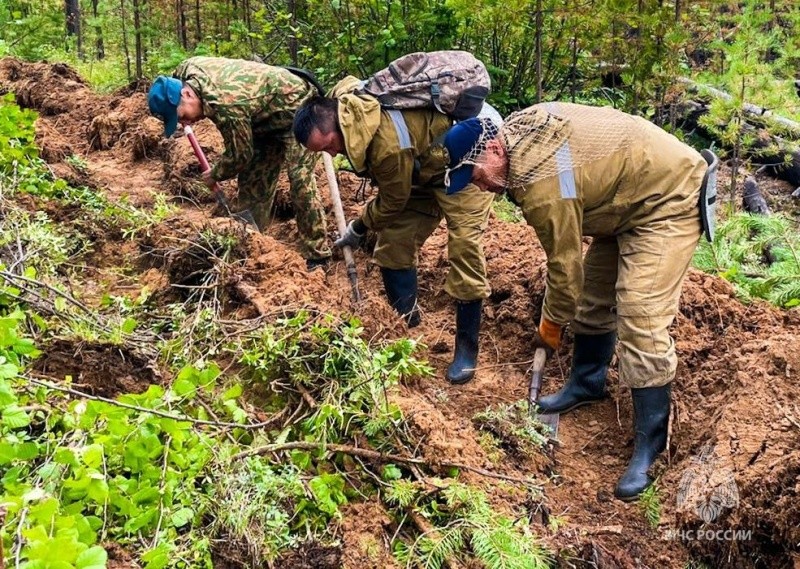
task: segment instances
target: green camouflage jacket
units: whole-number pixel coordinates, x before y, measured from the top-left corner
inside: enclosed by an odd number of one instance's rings
[[[314,93],[314,88],[301,79],[285,69],[251,61],[211,57],[192,57],[182,63],[173,75],[193,88],[202,101],[204,115],[214,122],[224,139],[225,152],[213,169],[212,174],[215,180],[225,180],[233,177],[246,168],[252,159],[254,139],[260,137],[282,135],[291,129],[294,113],[308,97]]]

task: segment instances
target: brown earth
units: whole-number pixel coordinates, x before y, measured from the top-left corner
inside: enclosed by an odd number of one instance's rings
[[[156,191],[174,195],[181,212],[138,240],[138,252],[109,244],[102,263],[86,274],[86,291],[101,291],[110,286],[133,295],[144,286],[166,297],[181,294],[176,286],[203,272],[203,265],[193,253],[203,230],[238,232],[242,238],[229,274],[221,275],[226,292],[225,306],[232,318],[276,314],[302,306],[330,313],[356,312],[372,338],[393,338],[409,333],[429,346],[426,356],[437,369],[437,378],[404,386],[395,398],[422,443],[419,454],[435,463],[450,460],[514,476],[533,476],[543,484],[545,509],[531,512],[532,529],[558,557],[558,567],[683,568],[700,559],[712,567],[799,567],[800,559],[800,312],[778,310],[763,303],[741,305],[727,281],[692,270],[684,286],[680,311],[673,328],[680,360],[674,395],[669,451],[657,464],[662,519],[656,528],[649,524],[639,504],[625,504],[613,499],[612,490],[630,455],[632,439],[630,394],[617,387],[615,370],[610,373],[611,399],[562,417],[559,444],[550,454],[526,461],[510,454],[493,458],[479,443],[472,416],[488,407],[525,398],[533,332],[544,291],[545,257],[529,227],[492,218],[484,240],[493,293],[485,304],[478,377],[464,387],[450,386],[442,376],[451,356],[454,334],[453,303],[442,290],[447,269],[446,233],[441,226],[422,249],[419,271],[423,325],[408,332],[384,299],[379,275],[362,251],[356,254],[364,303],[354,308],[341,257],[325,270],[308,273],[298,252],[295,221],[276,218],[266,235],[251,233],[229,218],[211,218],[212,202],[196,182],[197,170],[187,142],[182,137],[162,142],[148,114],[141,90],[106,96],[94,94],[72,70],[62,65],[30,64],[7,58],[0,61],[0,91],[14,91],[20,103],[41,111],[36,133],[45,158],[58,175],[74,170],[62,160],[74,152],[88,163],[87,183],[111,197],[147,207]],[[397,525],[377,502],[346,507],[339,529],[342,551],[308,550],[286,559],[285,567],[320,567],[341,553],[340,564],[351,569],[393,566],[387,545]],[[498,481],[463,472],[468,481],[482,485],[498,508],[519,512],[529,508],[528,499]],[[569,372],[570,337],[548,365],[546,391],[557,390]],[[361,208],[354,198],[359,181],[345,172],[339,177],[348,219]],[[196,131],[213,162],[221,141],[211,125],[200,124]],[[54,346],[44,359],[68,374],[65,354],[75,353],[75,346]],[[709,539],[718,529],[751,532],[736,539]],[[288,204],[285,178],[280,184],[278,202]],[[153,378],[132,368],[133,377],[144,385]],[[785,184],[769,183],[770,193],[790,192]],[[319,172],[320,191],[327,203],[324,176]],[[110,391],[134,388],[125,382]],[[235,197],[235,184],[227,184],[230,197]],[[127,267],[121,280],[115,267]],[[681,529],[687,539],[672,538]],[[335,226],[328,211],[329,231]]]

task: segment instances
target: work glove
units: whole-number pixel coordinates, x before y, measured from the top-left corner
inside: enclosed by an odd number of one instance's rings
[[[562,328],[561,326],[542,317],[539,327],[535,333],[533,342],[534,350],[538,348],[544,348],[548,358],[552,355],[554,351],[558,349],[560,343]]]
[[[366,227],[360,219],[355,219],[349,223],[344,234],[335,241],[334,240],[334,245],[341,248],[347,246],[353,248],[357,248],[360,246],[361,240],[366,233]]]

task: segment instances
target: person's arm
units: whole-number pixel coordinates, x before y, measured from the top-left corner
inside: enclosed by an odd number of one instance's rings
[[[542,201],[532,208],[526,209],[526,218],[533,227],[547,256],[547,285],[542,311],[542,318],[563,327],[574,318],[583,285],[582,239],[583,203],[578,199],[558,199]]]
[[[225,149],[223,154],[212,170],[212,177],[218,181],[226,180],[232,178],[247,168],[253,157],[254,152],[252,131],[250,117],[245,113],[236,109],[226,109],[221,111],[212,119],[223,137]]]
[[[378,230],[387,225],[390,220],[404,210],[411,192],[413,169],[413,156],[410,148],[390,155],[384,158],[378,163],[370,166],[369,170],[378,187],[378,195],[368,202],[362,212],[360,219],[364,226],[373,230]]]

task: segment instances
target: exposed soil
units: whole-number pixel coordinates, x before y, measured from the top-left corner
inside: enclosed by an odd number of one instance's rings
[[[112,397],[122,393],[140,393],[145,391],[150,384],[156,382],[157,372],[151,368],[147,358],[133,353],[121,346],[87,342],[76,343],[59,339],[44,347],[42,356],[34,361],[34,369],[38,372],[57,379],[62,379],[67,376],[71,377],[73,386],[93,395]]]
[[[427,358],[438,369],[436,378],[406,385],[395,397],[422,443],[418,454],[434,463],[458,462],[510,475],[536,477],[543,486],[546,510],[532,512],[532,529],[556,553],[559,567],[684,568],[694,559],[715,567],[799,567],[800,561],[800,312],[775,309],[763,303],[741,305],[727,281],[691,270],[683,290],[680,312],[673,327],[680,363],[673,391],[674,407],[669,450],[657,463],[662,519],[657,527],[650,526],[639,504],[624,504],[612,498],[614,484],[625,468],[632,446],[630,394],[618,388],[615,365],[610,375],[611,399],[562,417],[559,446],[528,461],[508,450],[500,460],[482,448],[472,416],[488,407],[526,398],[533,332],[544,292],[545,256],[530,228],[492,218],[484,242],[493,294],[485,304],[478,377],[466,386],[450,386],[444,379],[454,340],[453,302],[442,290],[447,270],[447,235],[441,226],[422,249],[419,274],[423,324],[409,332],[428,346]],[[162,141],[147,113],[142,90],[107,96],[95,95],[71,69],[61,65],[29,64],[8,58],[0,60],[0,91],[15,91],[19,102],[42,112],[36,130],[44,158],[60,173],[65,155],[78,154],[88,163],[87,181],[114,200],[123,197],[146,208],[155,192],[171,193],[181,206],[179,214],[136,242],[138,251],[121,250],[113,263],[128,267],[126,286],[147,287],[166,298],[180,294],[180,285],[211,270],[194,253],[207,233],[237,232],[240,239],[230,274],[217,275],[225,284],[225,306],[231,318],[277,314],[302,306],[325,312],[359,314],[370,336],[392,338],[409,333],[384,299],[380,276],[363,252],[356,253],[363,304],[353,308],[344,264],[339,256],[327,269],[308,273],[298,252],[296,225],[287,215],[286,180],[281,180],[278,207],[283,209],[265,235],[253,233],[229,218],[213,217],[213,202],[196,182],[198,169],[184,138]],[[284,559],[283,567],[393,567],[388,543],[397,526],[378,503],[350,504],[340,524],[342,550],[306,549]],[[143,390],[155,377],[129,356],[110,346],[55,344],[46,348],[39,369],[53,375],[72,374],[99,395]],[[468,481],[484,486],[497,508],[525,512],[528,498],[492,480],[464,471]],[[568,372],[572,343],[569,337],[546,369],[546,393],[559,388]],[[681,529],[684,533],[750,529],[747,539],[671,539]],[[348,219],[361,208],[355,199],[358,179],[342,173],[340,183]],[[222,147],[212,125],[200,124],[196,131],[212,162]],[[100,268],[87,288],[116,283]],[[769,182],[769,194],[792,193],[787,184]],[[318,179],[324,201],[328,200],[321,170]],[[235,182],[225,188],[235,198]],[[336,226],[329,210],[328,230]]]

